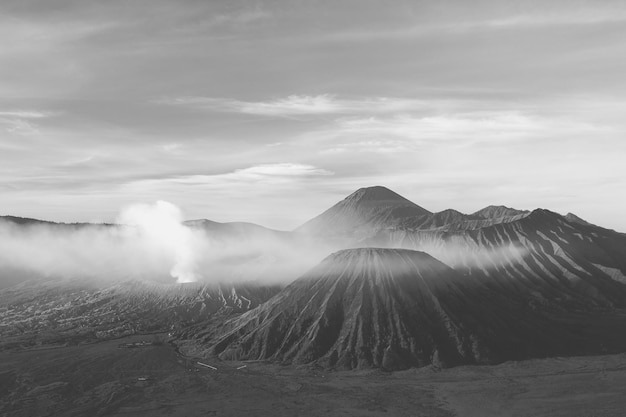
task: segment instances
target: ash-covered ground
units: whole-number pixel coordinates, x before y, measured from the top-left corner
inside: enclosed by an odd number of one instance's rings
[[[161,334],[129,337],[84,345],[0,352],[0,415],[8,417],[79,416],[368,416],[544,416],[555,417],[622,416],[626,405],[623,389],[626,384],[626,354],[617,355],[546,359],[504,363],[496,366],[464,366],[443,370],[427,367],[392,373],[377,370],[341,372],[331,372],[311,367],[285,367],[259,362],[220,362],[180,356]],[[131,348],[118,346],[147,340],[148,345]],[[214,366],[216,370],[198,364],[199,361]]]

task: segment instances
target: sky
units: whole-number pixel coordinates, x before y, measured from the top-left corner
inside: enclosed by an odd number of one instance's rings
[[[292,229],[363,186],[384,185],[433,212],[451,208],[470,213],[493,203],[524,209],[545,208],[564,214],[570,211],[594,223],[626,233],[626,2],[609,0],[445,1],[298,0],[282,1],[48,0],[0,0],[0,214],[64,221],[113,221],[123,206],[164,200],[180,206],[186,219],[206,218],[218,221],[248,221],[279,229]]]

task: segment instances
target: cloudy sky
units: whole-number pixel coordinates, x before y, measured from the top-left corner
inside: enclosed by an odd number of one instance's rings
[[[187,218],[208,218],[219,221],[249,221],[289,230],[362,186],[385,185],[433,212],[452,207],[470,213],[492,203],[527,209],[541,207],[564,213],[570,211],[600,225],[626,231],[626,1],[543,0],[539,1],[372,1],[368,0],[318,1],[190,1],[0,0],[0,213],[64,221],[112,221],[123,205],[164,199],[181,207]]]

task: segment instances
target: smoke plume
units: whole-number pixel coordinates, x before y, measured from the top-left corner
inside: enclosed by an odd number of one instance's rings
[[[173,264],[170,270],[170,275],[180,283],[197,282],[197,260],[200,255],[198,251],[202,245],[202,240],[188,227],[182,224],[182,212],[174,205],[164,201],[159,201],[153,205],[140,204],[131,206],[122,211],[117,220],[119,224],[130,226],[124,230],[129,240],[138,239],[143,242],[143,247],[154,249],[165,254],[169,258],[173,259]]]

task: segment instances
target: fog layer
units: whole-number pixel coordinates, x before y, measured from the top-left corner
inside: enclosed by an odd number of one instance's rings
[[[19,224],[8,221],[0,221],[0,285],[5,286],[33,277],[52,277],[84,279],[95,283],[132,279],[137,279],[176,283],[200,282],[213,283],[261,282],[266,284],[287,283],[299,277],[331,253],[343,248],[363,246],[350,240],[327,241],[302,234],[275,231],[251,224],[241,223],[217,223],[205,220],[184,222],[181,210],[169,202],[159,201],[154,204],[139,204],[124,208],[116,219],[117,225],[75,225],[34,222]],[[512,245],[485,248],[464,240],[448,241],[433,238],[414,242],[408,247],[402,244],[395,246],[424,251],[454,268],[491,269],[500,265],[520,261],[527,253],[525,248]]]
[[[294,245],[290,239],[270,233],[257,233],[253,230],[241,230],[234,236],[229,236],[229,230],[213,233],[200,225],[191,227],[183,223],[181,211],[171,203],[160,201],[152,205],[142,204],[129,206],[120,212],[116,225],[72,225],[37,222],[22,224],[0,221],[0,280],[11,280],[18,270],[22,275],[86,279],[100,281],[112,281],[138,278],[166,282],[186,283],[190,282],[251,281],[264,280],[270,282],[279,282],[293,279],[323,258],[328,252],[312,244]]]

